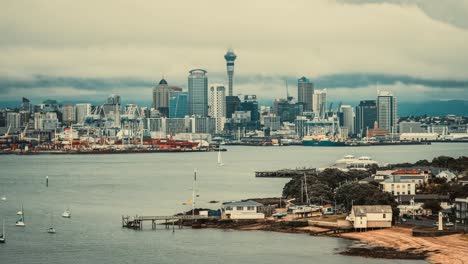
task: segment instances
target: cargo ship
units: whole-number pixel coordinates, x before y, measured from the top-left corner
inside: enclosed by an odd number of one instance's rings
[[[335,139],[329,137],[319,136],[305,136],[302,141],[304,147],[305,146],[312,146],[327,147],[346,146],[346,143],[343,141],[339,141]]]

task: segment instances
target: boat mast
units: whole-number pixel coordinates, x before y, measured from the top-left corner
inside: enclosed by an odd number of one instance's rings
[[[195,197],[196,199],[195,191],[195,187],[197,171],[195,168],[194,173],[194,178],[192,188],[192,220],[194,219],[195,211],[194,213],[195,205]]]

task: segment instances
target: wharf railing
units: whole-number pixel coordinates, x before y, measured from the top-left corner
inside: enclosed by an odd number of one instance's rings
[[[159,216],[138,216],[131,217],[127,215],[127,216],[122,215],[122,227],[134,229],[139,230],[143,230],[143,222],[151,222],[152,229],[155,230],[157,229],[158,221],[165,226],[165,229],[169,229],[171,224],[173,228],[177,224],[178,228],[181,229],[183,225],[184,221],[188,221],[207,220],[216,219],[219,217],[212,216],[190,215],[181,215]]]

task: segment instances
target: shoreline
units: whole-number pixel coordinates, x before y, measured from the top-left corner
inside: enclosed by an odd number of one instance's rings
[[[439,237],[412,237],[412,228],[404,227],[394,227],[390,228],[362,232],[349,232],[333,234],[321,234],[317,236],[341,238],[354,242],[353,243],[337,253],[349,256],[358,256],[367,258],[390,259],[419,260],[423,260],[433,263],[461,263],[468,258],[468,235],[458,234]],[[261,221],[252,220],[236,221],[218,221],[214,222],[210,221],[204,223],[200,226],[193,228],[209,228],[242,231],[264,231],[293,234],[304,234],[312,235],[316,232],[323,232],[331,229],[323,227],[313,226],[306,226],[307,222],[303,221],[279,221],[270,219]]]

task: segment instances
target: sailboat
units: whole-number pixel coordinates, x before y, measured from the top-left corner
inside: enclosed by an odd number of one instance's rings
[[[3,218],[3,223],[2,234],[0,236],[0,243],[5,243],[6,241],[5,225],[5,221]]]
[[[62,213],[62,217],[65,218],[71,218],[71,210],[72,209],[68,208]]]
[[[218,161],[217,161],[219,166],[224,166],[224,164],[222,158],[221,151],[219,148],[218,153]]]
[[[55,228],[53,226],[53,215],[51,211],[51,223],[49,229],[46,231],[51,234],[55,234],[56,232]]]
[[[3,194],[1,198],[2,201],[6,201],[7,200],[5,192],[5,186],[3,189]]]
[[[18,215],[20,216],[18,220],[16,222],[16,226],[23,227],[25,226],[24,217],[24,211],[23,204],[21,210],[17,212],[17,216]]]

